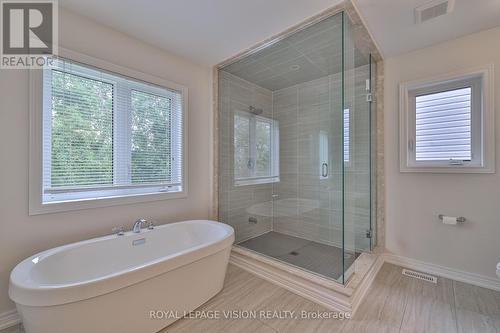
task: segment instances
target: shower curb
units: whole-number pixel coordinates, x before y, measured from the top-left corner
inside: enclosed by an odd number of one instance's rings
[[[263,256],[252,251],[236,247],[233,247],[230,259],[230,263],[285,289],[334,311],[349,312],[353,315],[359,306],[384,262],[384,257],[381,255],[377,256],[376,260],[359,283],[355,288],[350,287],[350,282],[345,286],[332,280],[302,270]]]

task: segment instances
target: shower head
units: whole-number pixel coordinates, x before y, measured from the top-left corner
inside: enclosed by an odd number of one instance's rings
[[[249,112],[254,113],[252,114],[258,115],[262,114],[263,110],[264,109],[258,108],[253,107],[255,106],[249,106]]]

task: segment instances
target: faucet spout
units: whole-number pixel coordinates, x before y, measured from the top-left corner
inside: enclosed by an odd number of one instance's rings
[[[134,233],[140,233],[141,231],[142,226],[146,224],[148,220],[141,218],[134,223],[133,230]]]

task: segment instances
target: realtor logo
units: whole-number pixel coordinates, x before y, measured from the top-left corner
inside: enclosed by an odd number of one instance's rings
[[[1,18],[2,22],[1,27],[1,68],[41,68],[48,66],[52,63],[52,56],[57,54],[57,0],[51,0],[39,1],[35,0],[29,1],[1,0]]]

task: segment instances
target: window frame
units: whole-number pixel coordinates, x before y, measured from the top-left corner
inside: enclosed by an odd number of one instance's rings
[[[234,137],[232,142],[233,148],[233,157],[232,161],[233,169],[232,171],[233,175],[233,182],[235,187],[249,185],[275,183],[280,181],[279,166],[279,125],[278,121],[261,115],[255,115],[249,112],[240,110],[236,110],[233,115],[233,124],[232,128],[234,132],[234,124],[235,116],[238,115],[246,117],[249,119],[249,151],[250,157],[254,157],[257,155],[256,150],[256,124],[258,120],[270,124],[271,129],[270,138],[271,143],[270,146],[270,176],[257,176],[253,175],[246,177],[236,178],[234,171]],[[253,130],[253,136],[252,133],[252,128]]]
[[[181,168],[182,172],[181,191],[173,192],[156,193],[120,194],[103,197],[95,197],[57,202],[43,203],[43,139],[43,122],[51,120],[44,118],[43,105],[46,101],[43,95],[43,79],[44,71],[40,69],[29,69],[29,120],[30,124],[29,153],[29,215],[33,215],[93,208],[136,203],[172,199],[184,198],[188,196],[188,128],[187,124],[188,114],[188,88],[161,78],[124,67],[96,58],[60,47],[59,52],[60,57],[88,66],[143,82],[147,84],[152,84],[170,90],[175,90],[181,93],[182,112],[181,116],[182,128],[181,144],[182,154]],[[113,134],[117,130],[113,125]],[[116,157],[114,153],[113,161]]]
[[[400,84],[399,141],[400,151],[400,172],[456,173],[495,173],[494,112],[493,65],[488,65],[480,68],[443,75],[429,79],[406,82]],[[457,89],[471,86],[471,146],[472,160],[459,162],[454,164],[449,161],[416,161],[416,96],[435,93]]]

